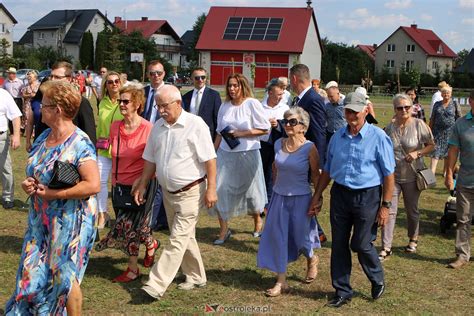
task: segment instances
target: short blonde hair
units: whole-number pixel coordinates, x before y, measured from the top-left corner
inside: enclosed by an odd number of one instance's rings
[[[63,112],[65,118],[72,120],[78,113],[81,101],[81,95],[76,86],[71,83],[67,81],[46,81],[41,86],[41,92],[43,93],[43,97],[46,97],[52,101],[52,105],[58,106]]]
[[[439,90],[442,92],[452,92],[452,87],[448,84],[447,84]]]
[[[139,106],[137,108],[137,113],[140,114],[142,113],[144,109],[145,99],[143,87],[140,85],[130,84],[125,86],[124,86],[120,89],[119,93],[121,94],[125,93],[129,93],[131,97],[131,101]]]

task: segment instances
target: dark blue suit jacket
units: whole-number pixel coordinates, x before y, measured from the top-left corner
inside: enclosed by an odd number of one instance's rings
[[[310,117],[310,125],[306,134],[306,138],[311,141],[315,144],[319,154],[320,158],[320,166],[321,170],[324,165],[326,157],[326,129],[327,119],[326,114],[324,110],[324,100],[314,89],[310,88],[299,101],[297,105],[305,109],[309,113]]]
[[[140,115],[147,120],[150,121],[151,114],[152,112],[152,108],[151,110],[152,105],[147,104],[148,99],[151,88],[151,86],[147,86],[144,88],[145,98],[145,103],[143,112]],[[152,102],[151,104],[153,104]],[[154,123],[153,121],[152,123]]]
[[[212,139],[214,141],[216,136],[217,120],[218,112],[222,102],[219,92],[210,88],[206,87],[205,88],[202,96],[198,114],[206,123],[209,127]],[[183,103],[183,107],[188,113],[190,110],[190,106],[194,89],[184,94],[182,98]]]

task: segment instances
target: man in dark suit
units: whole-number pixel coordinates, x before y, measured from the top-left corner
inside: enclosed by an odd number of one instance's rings
[[[207,78],[207,74],[205,69],[199,67],[195,69],[192,74],[192,78],[194,86],[194,89],[188,92],[182,97],[183,103],[183,107],[186,111],[199,116],[204,120],[209,127],[212,139],[214,142],[216,134],[217,120],[218,112],[222,102],[218,92],[206,86]]]
[[[141,116],[152,123],[155,123],[160,117],[158,112],[155,106],[155,100],[154,96],[160,88],[164,86],[163,80],[166,74],[163,66],[158,60],[154,60],[149,63],[147,70],[147,76],[150,82],[150,85],[144,88],[145,96],[145,106],[144,110],[141,114]]]
[[[320,167],[324,166],[326,155],[326,127],[327,121],[326,114],[324,110],[324,100],[312,87],[309,69],[305,64],[296,64],[290,70],[290,81],[293,92],[297,95],[294,100],[293,104],[301,107],[309,113],[310,117],[310,125],[305,136],[316,145],[320,159]]]

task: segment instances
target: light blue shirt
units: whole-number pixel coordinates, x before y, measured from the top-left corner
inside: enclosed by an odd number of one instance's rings
[[[385,176],[392,174],[395,168],[394,149],[390,139],[383,130],[366,122],[358,134],[354,136],[350,134],[348,127],[339,129],[333,136],[330,141],[327,152],[327,158],[324,169],[336,183],[354,189],[360,189],[374,187],[382,184]]]
[[[327,126],[326,128],[327,132],[332,133],[336,132],[339,129],[345,126],[346,122],[344,114],[344,109],[343,98],[340,98],[338,102],[334,103],[327,101],[325,103],[325,110],[327,117]]]
[[[468,188],[474,188],[474,121],[472,111],[469,111],[465,116],[457,120],[455,124],[450,138],[448,142],[451,145],[458,147],[460,153],[459,157],[461,165],[456,183]]]

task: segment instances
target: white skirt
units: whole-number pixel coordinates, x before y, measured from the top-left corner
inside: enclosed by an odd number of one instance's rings
[[[217,157],[217,189],[218,201],[215,207],[209,210],[209,214],[214,216],[218,213],[222,219],[226,221],[233,217],[245,214],[252,215],[261,213],[267,201],[267,196],[261,158],[258,150],[254,150],[238,152],[227,152],[218,148]]]

